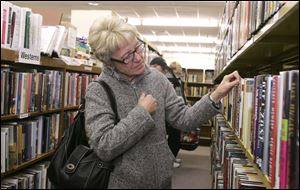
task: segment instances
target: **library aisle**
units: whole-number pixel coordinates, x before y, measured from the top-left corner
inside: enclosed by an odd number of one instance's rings
[[[172,185],[172,189],[211,189],[211,180],[210,169],[211,165],[210,158],[210,146],[200,146],[193,151],[189,151],[180,149],[178,156],[182,161],[180,168],[174,168],[173,172]]]

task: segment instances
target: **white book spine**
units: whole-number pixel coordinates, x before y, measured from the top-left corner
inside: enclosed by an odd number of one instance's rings
[[[6,135],[4,131],[1,130],[1,173],[7,172],[6,171],[5,163],[6,153],[6,148],[5,139]]]
[[[16,50],[20,49],[19,48],[20,29],[21,25],[21,8],[17,6],[14,5],[13,8],[14,13],[12,14],[15,14],[14,23],[14,27],[13,36],[12,40],[11,49]]]
[[[8,5],[6,1],[1,2],[1,47],[2,47],[6,48],[7,46],[6,40],[7,38],[8,18],[9,14]]]

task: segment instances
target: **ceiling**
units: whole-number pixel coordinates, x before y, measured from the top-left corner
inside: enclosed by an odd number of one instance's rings
[[[12,1],[13,4],[25,7],[36,8],[59,9],[63,12],[63,20],[70,21],[71,10],[112,10],[122,16],[127,17],[129,22],[133,19],[145,20],[147,18],[155,18],[161,20],[166,17],[170,23],[175,20],[175,23],[182,19],[194,19],[193,23],[203,20],[209,23],[213,23],[216,25],[207,27],[199,26],[194,27],[190,26],[171,26],[137,25],[137,30],[149,40],[162,54],[175,53],[190,53],[196,51],[193,53],[200,53],[211,54],[212,56],[215,51],[216,42],[219,29],[219,24],[225,5],[225,1]],[[170,41],[156,41],[161,36],[166,36],[172,38]],[[202,42],[196,37],[207,38],[207,41]],[[98,6],[92,6],[88,4],[89,2],[98,3]],[[188,37],[195,38],[187,42],[189,40],[183,40]],[[182,42],[179,41],[183,38]]]

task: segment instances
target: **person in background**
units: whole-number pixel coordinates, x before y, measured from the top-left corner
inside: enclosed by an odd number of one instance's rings
[[[175,76],[174,78],[178,79],[174,82],[172,82],[176,91],[177,95],[182,97],[184,100],[185,104],[187,104],[186,95],[185,97],[184,83],[182,79],[183,75],[183,71],[181,65],[177,62],[175,61],[171,63],[169,67],[173,72]],[[178,80],[178,84],[177,82]]]
[[[169,68],[165,60],[161,57],[156,57],[150,62],[150,66],[155,68],[167,77],[169,81],[173,84],[173,86],[176,91],[177,95],[183,97],[184,101],[186,105],[186,101],[185,96],[183,92],[183,84],[180,78],[176,76],[173,69]],[[166,128],[167,134],[168,144],[175,158],[173,165],[174,169],[180,167],[181,159],[177,158],[177,156],[181,146],[180,140],[181,136],[181,132],[177,129],[169,125],[171,124],[166,123]]]
[[[145,63],[144,57],[145,53],[145,44],[140,39],[136,27],[127,23],[122,19],[116,16],[111,16],[100,18],[93,22],[89,30],[88,42],[96,57],[103,63],[102,72],[96,80],[103,80],[110,86],[116,96],[117,110],[121,120],[116,124],[114,120],[115,114],[111,107],[106,93],[102,86],[95,82],[89,84],[86,92],[85,123],[85,129],[89,144],[102,161],[111,161],[114,166],[109,178],[108,188],[131,189],[143,189],[147,188],[158,189],[171,188],[172,182],[172,174],[174,157],[167,143],[165,122],[169,122],[174,128],[184,131],[193,131],[198,126],[222,111],[221,99],[235,86],[239,84],[241,79],[237,71],[225,76],[217,88],[211,93],[206,95],[191,107],[186,106],[183,99],[177,95],[172,85],[166,77],[153,68],[149,68]]]

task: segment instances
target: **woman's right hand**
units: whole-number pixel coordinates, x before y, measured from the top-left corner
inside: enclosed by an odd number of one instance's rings
[[[157,102],[155,98],[151,95],[149,94],[147,95],[143,92],[140,97],[138,103],[141,106],[145,109],[151,114],[155,112],[157,108]]]
[[[219,85],[211,94],[212,97],[215,102],[217,102],[229,93],[230,90],[234,87],[239,85],[241,80],[241,78],[238,72],[239,71],[235,71],[229,74],[224,76],[223,79]]]

